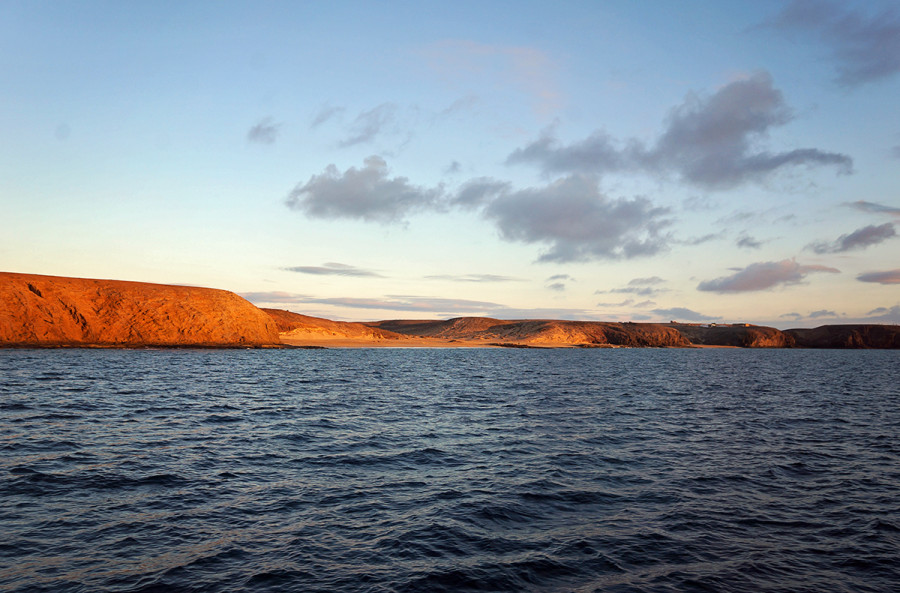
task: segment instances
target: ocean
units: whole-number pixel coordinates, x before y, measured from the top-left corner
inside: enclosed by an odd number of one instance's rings
[[[7,592],[480,592],[895,592],[900,590],[900,351],[838,350],[612,349],[58,350],[0,350],[0,590]]]

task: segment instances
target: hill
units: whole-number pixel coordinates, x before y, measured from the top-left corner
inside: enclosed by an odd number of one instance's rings
[[[129,347],[258,347],[280,344],[276,323],[265,313],[234,293],[216,289],[109,280],[85,279],[0,272],[0,346],[29,347],[68,346]]]

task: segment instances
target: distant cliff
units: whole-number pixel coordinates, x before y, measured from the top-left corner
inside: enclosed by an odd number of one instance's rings
[[[690,347],[690,342],[676,330],[659,324],[548,320],[518,320],[514,321],[485,318],[464,317],[441,321],[416,320],[384,321],[368,324],[373,327],[411,336],[429,337],[524,346],[587,346],[674,347]]]
[[[859,324],[857,325],[828,325],[810,329],[793,329],[784,331],[787,335],[793,338],[797,346],[811,348],[864,348],[895,349],[900,348],[900,326],[894,325],[871,325]]]
[[[764,326],[727,325],[707,326],[683,324],[671,324],[670,326],[676,329],[692,343],[697,345],[743,347],[748,348],[777,348],[792,347],[796,344],[793,336],[775,328]]]
[[[280,344],[276,323],[266,314],[234,293],[215,289],[108,280],[97,280],[0,272],[0,346],[25,346],[178,347],[191,346],[214,347],[254,347]]]

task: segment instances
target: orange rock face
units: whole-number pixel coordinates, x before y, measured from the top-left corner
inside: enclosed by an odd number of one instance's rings
[[[74,346],[141,347],[147,346],[254,347],[280,344],[277,326],[269,316],[236,294],[222,290],[121,281],[84,279],[0,272],[0,346]]]

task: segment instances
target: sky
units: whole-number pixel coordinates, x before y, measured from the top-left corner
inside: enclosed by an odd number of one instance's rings
[[[900,4],[894,1],[707,1],[207,2],[0,1],[0,271],[206,286],[234,291],[256,304],[339,320],[428,319],[473,316],[621,321],[750,322],[785,328],[840,323],[900,323]]]

